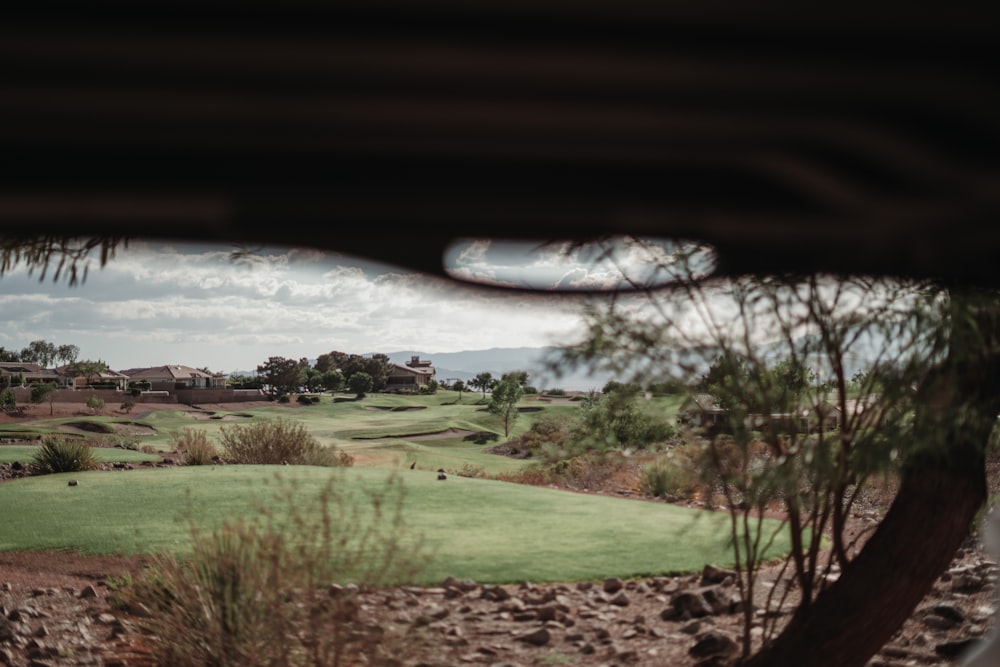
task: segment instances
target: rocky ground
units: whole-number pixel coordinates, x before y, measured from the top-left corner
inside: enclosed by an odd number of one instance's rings
[[[743,617],[731,573],[710,566],[698,575],[566,584],[493,586],[451,579],[433,587],[404,587],[361,594],[361,616],[379,632],[400,666],[488,665],[493,667],[547,665],[667,665],[684,667],[710,663],[736,650]],[[85,557],[66,552],[0,554],[0,664],[17,667],[152,666],[149,640],[134,629],[132,617],[114,605],[115,589],[129,576],[135,577],[145,565],[141,558]],[[869,663],[873,666],[954,665],[963,649],[989,632],[996,612],[997,564],[985,557],[978,541],[972,537],[896,637]],[[863,531],[873,528],[883,508],[873,500],[855,515],[852,530]],[[773,569],[764,571],[756,602],[760,609],[776,575]],[[762,636],[764,614],[755,614],[755,638]]]

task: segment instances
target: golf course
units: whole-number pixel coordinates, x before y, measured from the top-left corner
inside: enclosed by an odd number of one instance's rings
[[[52,435],[92,439],[97,457],[109,470],[27,476],[0,484],[0,500],[7,517],[0,535],[0,551],[65,550],[89,554],[183,554],[190,549],[193,531],[212,531],[227,522],[255,519],[264,508],[279,523],[285,507],[305,507],[332,488],[335,518],[355,528],[375,520],[393,523],[393,531],[421,563],[413,584],[435,583],[448,576],[488,583],[578,581],[686,573],[700,570],[705,564],[732,566],[731,529],[728,514],[677,506],[650,498],[620,497],[502,481],[504,475],[535,464],[531,459],[517,459],[489,453],[490,447],[505,440],[498,418],[487,411],[480,394],[442,391],[427,396],[373,395],[358,401],[325,394],[317,404],[268,404],[212,406],[137,406],[125,413],[53,415],[39,406],[29,417],[0,424],[0,464],[28,465],[45,438]],[[275,418],[302,425],[322,446],[336,448],[354,458],[352,467],[297,465],[182,465],[181,453],[171,450],[179,435],[199,431],[216,443],[225,430]],[[580,401],[530,396],[523,398],[509,438],[521,435],[542,415],[574,415],[580,408]],[[673,399],[655,399],[643,409],[676,411]],[[786,548],[780,537],[773,547],[776,556]]]

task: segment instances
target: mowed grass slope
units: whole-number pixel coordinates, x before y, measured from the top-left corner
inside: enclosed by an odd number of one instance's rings
[[[595,580],[610,576],[630,577],[696,571],[708,563],[725,566],[732,562],[728,519],[725,515],[678,508],[667,504],[603,497],[452,475],[440,482],[435,471],[441,467],[453,472],[472,467],[493,476],[531,463],[486,453],[489,445],[465,435],[492,433],[502,442],[502,426],[478,394],[441,392],[431,396],[374,395],[361,401],[324,399],[319,405],[284,404],[228,411],[136,410],[128,418],[99,416],[37,421],[9,426],[9,431],[58,432],[68,423],[89,420],[109,427],[124,421],[151,429],[148,435],[132,436],[137,445],[169,450],[171,438],[185,429],[204,430],[216,442],[222,429],[278,417],[300,423],[322,443],[339,447],[356,457],[353,469],[251,466],[181,467],[117,474],[100,472],[32,477],[0,485],[0,503],[7,517],[0,533],[0,550],[66,549],[92,553],[184,553],[190,545],[190,516],[206,529],[225,519],[251,515],[255,498],[274,490],[278,476],[293,475],[302,485],[295,493],[316,494],[332,474],[353,503],[382,485],[389,474],[397,474],[405,485],[405,524],[412,537],[420,537],[432,557],[418,583],[436,583],[448,575],[489,583]],[[540,400],[527,396],[511,436],[521,434],[544,415],[573,414],[581,408],[578,402]],[[0,446],[0,460],[30,460],[31,445]],[[652,399],[642,409],[666,415],[676,411],[675,400]],[[111,448],[116,460],[144,460],[145,454]],[[79,486],[68,487],[68,479],[79,479]],[[774,554],[787,549],[779,540]]]
[[[450,576],[494,583],[592,580],[610,576],[626,577],[696,571],[707,563],[725,566],[732,562],[727,516],[663,504],[587,495],[488,480],[451,477],[442,482],[430,471],[398,471],[405,490],[404,523],[410,536],[422,538],[432,558],[417,583],[433,583]],[[88,553],[184,553],[190,544],[189,517],[205,528],[252,512],[255,498],[278,486],[277,476],[298,481],[297,494],[316,494],[331,475],[337,475],[338,488],[365,508],[364,492],[382,489],[389,472],[378,468],[337,470],[307,467],[221,466],[160,469],[122,474],[99,472],[32,477],[0,485],[0,505],[5,508],[5,523],[0,535],[0,550],[73,550]],[[78,486],[68,486],[69,478],[79,480]]]

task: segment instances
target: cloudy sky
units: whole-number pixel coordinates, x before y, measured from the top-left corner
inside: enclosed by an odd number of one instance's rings
[[[81,359],[104,360],[114,369],[179,363],[226,373],[251,370],[271,356],[312,358],[333,350],[359,354],[408,350],[436,353],[504,347],[540,347],[576,339],[580,332],[580,302],[565,295],[539,298],[524,294],[481,290],[393,268],[306,250],[264,249],[248,260],[233,262],[229,257],[232,247],[154,244],[133,241],[102,269],[93,264],[85,283],[72,287],[47,277],[44,282],[21,267],[0,277],[0,304],[6,325],[0,332],[0,346],[17,352],[33,340],[45,340],[58,345],[77,344]],[[476,271],[470,263],[462,271]]]

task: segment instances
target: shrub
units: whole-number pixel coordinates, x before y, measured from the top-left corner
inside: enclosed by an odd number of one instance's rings
[[[90,446],[84,441],[52,437],[47,437],[34,456],[30,467],[33,474],[49,474],[93,470],[99,468],[99,463]]]
[[[672,460],[658,461],[643,468],[640,478],[639,487],[642,492],[655,497],[666,498],[678,497],[689,498],[696,493],[698,486],[696,481],[697,477],[684,460]]]
[[[472,464],[466,463],[456,473],[459,477],[476,478],[485,478],[486,476],[485,469],[481,466],[476,466]]]
[[[105,401],[97,396],[92,396],[88,398],[86,403],[87,407],[91,409],[96,415],[101,412],[105,406]]]
[[[311,405],[313,402],[310,396],[306,394],[299,394],[296,398],[297,402],[304,405]]]
[[[174,435],[171,439],[171,445],[173,450],[182,456],[183,465],[211,465],[217,456],[217,452],[214,445],[209,441],[207,435],[204,431],[188,429],[184,429],[180,434]]]
[[[131,412],[131,410],[135,407],[135,403],[131,401],[126,401],[121,404],[120,409],[127,414]]]
[[[220,436],[224,457],[227,461],[238,464],[305,465],[336,466],[344,465],[349,456],[340,454],[336,448],[323,446],[300,424],[278,418],[259,421],[246,426],[223,427]]]
[[[251,518],[227,522],[213,531],[192,527],[192,552],[188,558],[156,557],[151,568],[121,595],[124,605],[142,610],[137,624],[151,637],[153,658],[160,666],[189,667],[216,665],[319,667],[365,664],[397,664],[402,647],[386,642],[378,627],[363,622],[356,596],[357,589],[406,582],[419,572],[425,559],[420,542],[407,534],[402,520],[403,486],[396,476],[362,502],[341,491],[336,479],[330,479],[317,498],[304,497],[295,484],[280,479],[274,497],[261,502]]]

